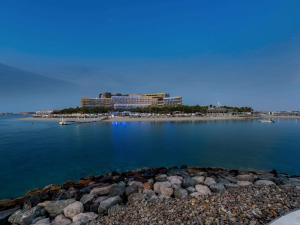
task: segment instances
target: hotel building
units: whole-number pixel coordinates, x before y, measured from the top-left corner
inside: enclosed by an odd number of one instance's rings
[[[129,109],[142,107],[157,106],[173,106],[182,105],[182,97],[170,97],[169,94],[165,93],[140,94],[125,94],[127,95],[119,94],[113,94],[106,92],[107,93],[100,94],[98,98],[81,98],[81,106],[89,108],[100,107],[104,107],[118,109]]]

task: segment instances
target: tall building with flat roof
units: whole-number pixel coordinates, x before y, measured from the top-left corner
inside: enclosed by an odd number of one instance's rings
[[[112,108],[119,109],[128,109],[144,107],[157,106],[173,106],[182,105],[182,97],[172,97],[167,93],[161,93],[139,94],[125,94],[127,95],[119,94],[112,94],[109,92],[104,92],[106,93],[99,94],[99,98],[81,98],[81,106],[89,108],[100,107]]]

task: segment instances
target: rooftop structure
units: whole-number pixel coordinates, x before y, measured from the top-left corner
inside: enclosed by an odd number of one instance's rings
[[[117,109],[128,109],[144,107],[155,106],[171,106],[182,105],[182,97],[172,97],[167,93],[161,93],[139,94],[124,94],[116,93],[118,94],[113,94],[109,92],[99,94],[99,98],[81,98],[81,106],[89,108],[100,107],[112,108]]]

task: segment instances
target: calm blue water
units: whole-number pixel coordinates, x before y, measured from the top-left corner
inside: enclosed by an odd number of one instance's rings
[[[85,176],[101,174],[113,170],[126,170],[143,167],[152,167],[181,165],[185,164],[189,165],[251,169],[262,169],[269,170],[274,169],[292,174],[300,174],[300,120],[279,121],[274,124],[263,124],[256,121],[236,121],[185,123],[144,123],[140,122],[130,123],[100,123],[63,126],[59,126],[54,122],[37,122],[23,121],[10,117],[0,117],[0,198],[5,198],[18,196],[33,188],[42,187],[51,183],[62,183],[67,180],[78,179]]]

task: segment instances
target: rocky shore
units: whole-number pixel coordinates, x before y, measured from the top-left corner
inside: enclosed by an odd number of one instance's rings
[[[85,178],[77,182],[68,182],[62,185],[50,185],[42,189],[31,191],[23,197],[17,199],[0,201],[0,225],[6,224],[21,225],[80,225],[87,224],[91,225],[104,224],[199,224],[203,225],[214,224],[218,225],[229,224],[249,224],[253,225],[260,224],[266,224],[276,218],[300,207],[300,177],[279,174],[275,171],[267,172],[229,170],[212,168],[194,168],[182,167],[180,168],[165,168],[147,169],[123,173],[113,173],[102,176]]]

